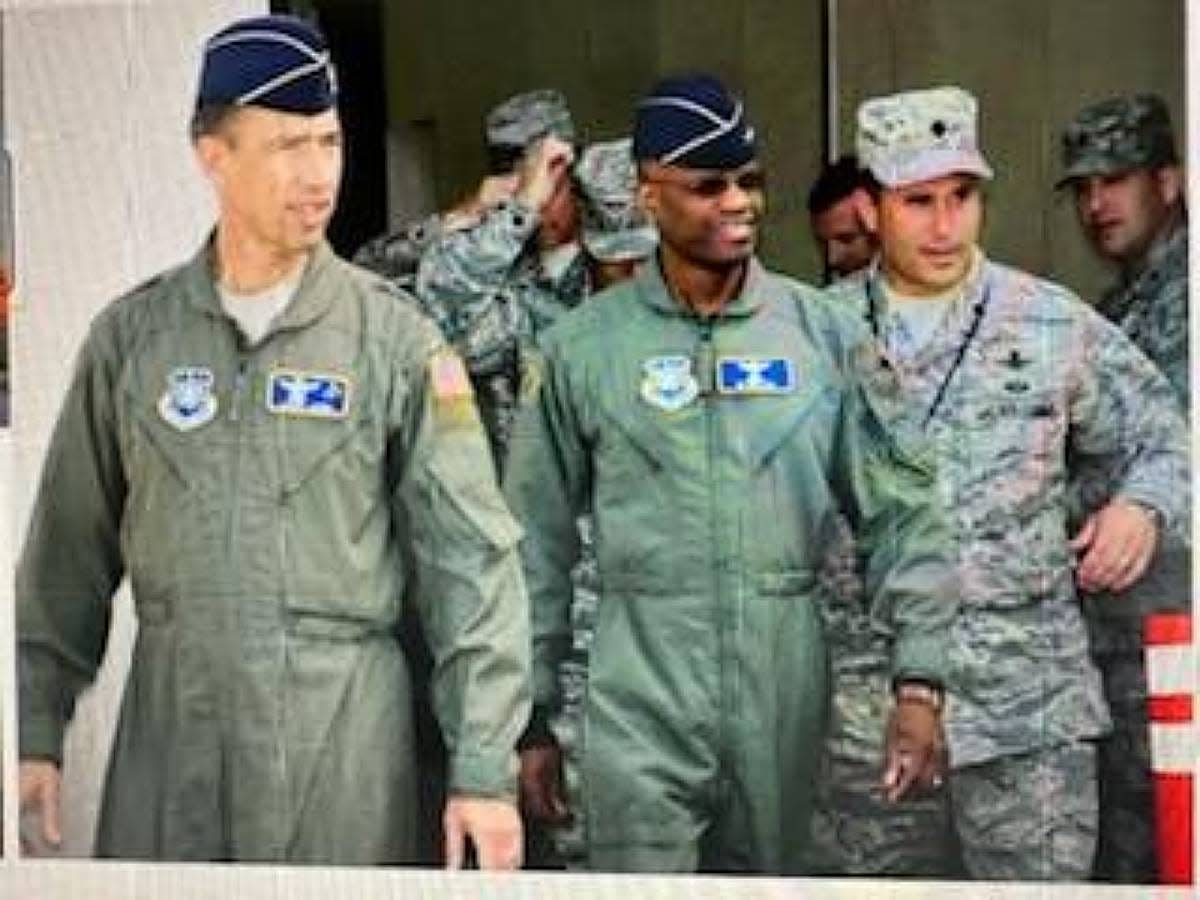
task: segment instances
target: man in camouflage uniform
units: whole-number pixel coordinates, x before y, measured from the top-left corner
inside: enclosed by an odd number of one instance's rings
[[[860,282],[830,289],[843,302],[860,303],[887,359],[880,377],[897,378],[907,426],[931,437],[939,465],[938,489],[951,516],[964,599],[950,637],[947,726],[952,811],[966,871],[976,878],[1057,880],[1088,878],[1094,856],[1098,813],[1094,740],[1111,728],[1099,675],[1091,660],[1074,582],[1121,589],[1142,575],[1163,533],[1182,528],[1188,479],[1186,427],[1167,381],[1122,332],[1060,286],[988,260],[977,245],[984,209],[980,182],[992,175],[976,144],[976,101],[958,88],[937,88],[869,100],[858,111],[858,152],[876,181],[861,197],[863,218],[880,234],[880,258]],[[1098,461],[1120,475],[1105,501],[1069,540],[1067,483],[1081,461]]]
[[[1058,185],[1073,190],[1080,225],[1099,256],[1118,267],[1119,279],[1097,302],[1097,309],[1120,328],[1167,376],[1186,417],[1190,400],[1189,375],[1187,229],[1183,179],[1165,102],[1153,94],[1110,98],[1082,109],[1066,128],[1062,138],[1064,174]],[[1093,654],[1102,672],[1115,732],[1099,745],[1101,831],[1095,875],[1102,880],[1147,883],[1157,879],[1146,683],[1142,641],[1142,617],[1149,612],[1190,610],[1191,552],[1185,541],[1165,542],[1144,579],[1119,597],[1103,592],[1085,595]],[[1107,490],[1112,477],[1101,471],[1078,480],[1082,504],[1090,509]]]
[[[552,132],[568,142],[574,141],[574,126],[564,97],[555,90],[540,89],[511,96],[491,110],[485,120],[485,134],[489,171],[475,191],[448,210],[426,216],[370,240],[355,252],[354,262],[391,279],[407,290],[414,291],[419,263],[426,250],[438,240],[444,232],[474,227],[488,209],[511,197],[516,183],[516,171],[526,150],[534,140]]]
[[[578,241],[578,205],[572,178],[574,128],[562,96],[554,91],[538,91],[513,98],[493,111],[488,120],[489,142],[494,146],[523,147],[507,189],[495,191],[496,202],[480,211],[478,218],[465,227],[441,230],[424,251],[417,271],[416,293],[424,308],[466,359],[498,465],[502,468],[516,400],[521,341],[532,340],[564,311],[578,304],[587,293],[587,266]]]

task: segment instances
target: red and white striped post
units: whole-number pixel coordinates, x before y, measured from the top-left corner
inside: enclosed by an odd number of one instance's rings
[[[1193,707],[1193,696],[1196,684],[1192,643],[1191,615],[1171,613],[1146,615],[1144,630],[1151,756],[1155,796],[1155,823],[1160,883],[1191,885],[1194,878],[1193,775],[1197,760],[1197,735]]]

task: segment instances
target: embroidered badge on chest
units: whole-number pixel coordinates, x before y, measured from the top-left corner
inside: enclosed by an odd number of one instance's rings
[[[158,402],[158,410],[163,420],[179,431],[190,431],[211,421],[217,413],[218,402],[213,390],[215,381],[212,369],[199,366],[184,366],[173,369],[167,376],[167,389]]]
[[[795,392],[796,384],[794,368],[791,360],[786,358],[720,357],[717,363],[717,389],[720,394],[753,395],[777,395]]]
[[[699,385],[693,371],[691,358],[685,356],[665,356],[648,359],[642,363],[643,375],[640,392],[642,399],[652,406],[670,412],[680,410],[695,400],[699,394]]]
[[[303,372],[288,370],[275,370],[268,375],[266,391],[266,404],[269,412],[279,415],[332,419],[341,419],[347,417],[350,400],[350,380],[343,376],[324,373]]]

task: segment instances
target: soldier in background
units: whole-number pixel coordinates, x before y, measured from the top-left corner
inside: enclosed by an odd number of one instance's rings
[[[489,131],[495,144],[507,150],[496,164],[517,154],[517,137],[526,139],[507,190],[497,191],[498,202],[482,210],[477,220],[463,228],[443,229],[425,250],[417,271],[416,292],[422,305],[465,358],[499,467],[503,467],[507,437],[516,403],[514,373],[519,365],[519,349],[510,338],[515,335],[532,340],[564,311],[577,305],[587,293],[587,263],[578,241],[579,210],[571,173],[575,158],[571,121],[561,94],[543,90],[514,98],[489,116]]]
[[[1098,256],[1117,267],[1118,280],[1101,297],[1095,306],[1105,317],[1117,324],[1169,379],[1185,410],[1189,400],[1187,221],[1183,176],[1166,105],[1159,96],[1115,97],[1086,107],[1067,125],[1062,137],[1064,173],[1058,185],[1072,190],[1081,227]]]
[[[1118,279],[1097,302],[1097,309],[1123,331],[1160,368],[1171,384],[1184,416],[1189,414],[1188,235],[1183,176],[1165,103],[1154,94],[1110,98],[1083,108],[1065,128],[1062,138],[1064,173],[1058,186],[1073,193],[1080,225],[1097,254],[1118,269]],[[1187,541],[1165,541],[1143,580],[1119,597],[1103,592],[1084,595],[1093,656],[1101,669],[1115,731],[1099,744],[1100,800],[1100,833],[1095,875],[1101,880],[1148,884],[1157,880],[1153,789],[1141,620],[1149,612],[1190,611],[1191,553]],[[1096,507],[1118,474],[1095,471],[1075,481],[1084,512]]]
[[[866,267],[876,253],[876,240],[861,219],[853,194],[865,186],[865,175],[855,155],[843,155],[836,161],[825,165],[809,192],[807,204],[813,235],[821,249],[827,280],[832,281],[845,277]]]
[[[867,100],[858,110],[858,153],[875,181],[863,199],[861,214],[880,239],[879,261],[864,278],[829,289],[839,303],[860,305],[887,360],[880,376],[896,380],[904,413],[897,425],[930,437],[937,459],[939,492],[954,521],[953,547],[964,592],[949,644],[947,733],[953,818],[968,875],[989,880],[1082,880],[1091,875],[1098,815],[1095,739],[1110,731],[1110,721],[1074,584],[1121,590],[1142,576],[1162,535],[1180,529],[1187,514],[1187,431],[1169,384],[1125,335],[1062,287],[988,260],[978,245],[983,219],[982,181],[993,175],[977,146],[976,101],[964,91],[948,86]],[[1107,497],[1068,541],[1068,480],[1088,459],[1122,468]]]
[[[417,270],[423,253],[445,233],[477,225],[486,211],[511,197],[516,187],[516,173],[525,153],[535,141],[551,133],[568,143],[575,141],[575,129],[565,98],[557,90],[541,89],[515,95],[492,108],[485,120],[485,136],[488,161],[488,173],[473,192],[446,211],[432,214],[368,241],[355,254],[353,261],[393,280],[410,291],[415,288]]]

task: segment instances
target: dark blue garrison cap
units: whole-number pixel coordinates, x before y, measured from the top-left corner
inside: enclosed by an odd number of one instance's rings
[[[196,107],[209,104],[252,105],[285,112],[312,114],[324,112],[336,104],[336,80],[327,45],[323,36],[313,25],[299,18],[283,15],[268,15],[240,20],[213,35],[205,45]]]
[[[756,157],[755,130],[746,123],[742,102],[731,94],[714,76],[702,74],[665,78],[636,107],[632,154],[637,161],[653,160],[664,164],[684,167],[722,170],[740,167]]]

